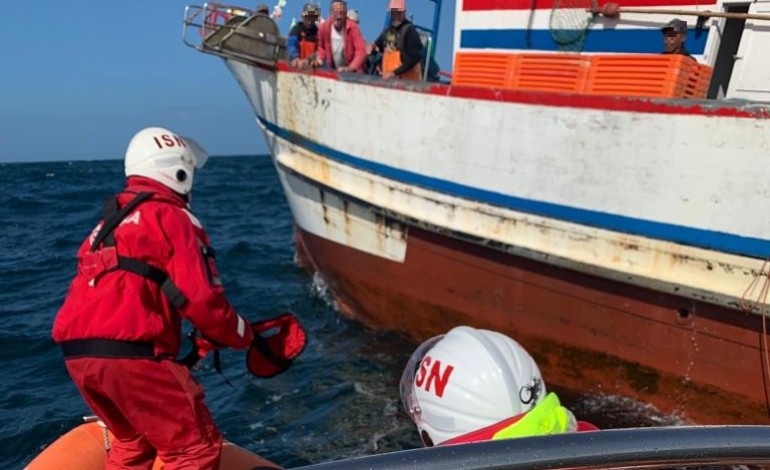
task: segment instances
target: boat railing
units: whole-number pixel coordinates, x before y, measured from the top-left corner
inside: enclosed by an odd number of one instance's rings
[[[285,39],[280,36],[278,27],[269,16],[252,12],[246,8],[218,3],[206,3],[201,6],[197,5],[186,5],[183,23],[183,41],[188,47],[222,57],[265,66],[274,67],[278,60],[285,58]]]
[[[410,469],[433,470],[454,468],[466,470],[553,470],[596,469],[652,469],[701,470],[770,468],[770,426],[695,426],[627,429],[572,433],[538,437],[498,440],[460,445],[442,446],[402,451],[306,466],[301,470],[342,470],[368,468],[382,470]]]

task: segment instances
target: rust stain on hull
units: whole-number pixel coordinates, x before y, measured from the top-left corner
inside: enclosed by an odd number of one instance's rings
[[[463,324],[503,331],[517,339],[531,352],[540,365],[547,383],[559,388],[586,393],[620,394],[646,402],[666,413],[676,414],[689,422],[703,424],[770,424],[766,409],[759,346],[762,332],[761,319],[755,315],[561,269],[410,226],[406,262],[402,263],[386,260],[334,243],[296,228],[298,261],[309,270],[320,271],[336,297],[342,313],[375,328],[399,330],[418,341]]]

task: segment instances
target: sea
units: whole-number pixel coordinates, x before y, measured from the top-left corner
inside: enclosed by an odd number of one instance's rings
[[[340,315],[323,279],[296,266],[291,215],[269,156],[212,157],[205,168],[196,174],[191,207],[206,229],[217,252],[218,266],[230,301],[243,316],[253,321],[293,311],[309,333],[307,348],[288,371],[271,379],[257,379],[246,371],[244,352],[228,350],[222,353],[223,376],[217,373],[208,358],[194,374],[205,388],[207,402],[226,439],[288,468],[346,458],[419,447],[421,442],[400,404],[397,387],[401,372],[416,344],[398,333],[371,330]],[[76,249],[100,219],[103,200],[121,189],[124,181],[122,160],[42,162],[0,164],[0,364],[0,469],[21,468],[50,443],[82,421],[82,417],[90,414],[63,366],[60,350],[50,338],[51,325],[76,270]],[[561,400],[579,417],[605,428],[680,424],[678,417],[662,415],[650,406],[620,396],[564,393]]]

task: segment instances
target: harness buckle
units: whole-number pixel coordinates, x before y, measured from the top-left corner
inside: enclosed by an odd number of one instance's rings
[[[79,264],[81,273],[89,279],[89,285],[93,286],[97,278],[106,272],[118,268],[118,258],[116,248],[113,246],[103,248],[93,252],[89,251],[84,254],[81,263]]]

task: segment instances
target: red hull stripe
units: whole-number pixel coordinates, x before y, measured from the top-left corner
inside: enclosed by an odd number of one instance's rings
[[[553,8],[554,0],[463,0],[462,11],[483,11],[506,10],[529,10],[533,8],[538,9],[549,9]],[[712,0],[699,1],[695,2],[692,0],[622,0],[618,3],[623,7],[655,7],[678,6],[694,6],[715,5],[716,2]],[[599,0],[599,5],[607,2]]]
[[[701,101],[697,100],[665,99],[613,96],[597,96],[498,89],[482,87],[434,85],[427,86],[415,85],[411,82],[393,81],[384,82],[373,77],[363,83],[359,77],[355,85],[385,87],[405,90],[417,93],[425,93],[439,96],[536,105],[613,111],[664,114],[713,116],[765,120],[770,119],[770,108],[766,104],[751,102]],[[304,74],[327,79],[342,81],[337,73],[329,70],[301,71],[291,68],[286,62],[279,62],[275,68],[280,72]],[[255,64],[256,67],[272,70]]]
[[[442,193],[517,211],[623,233],[628,233],[671,242],[760,258],[770,257],[770,240],[744,237],[737,235],[641,219],[511,196],[432,177],[375,162],[334,149],[311,140],[297,133],[278,126],[258,116],[258,120],[272,133],[285,140],[331,160],[406,184],[425,188]]]

